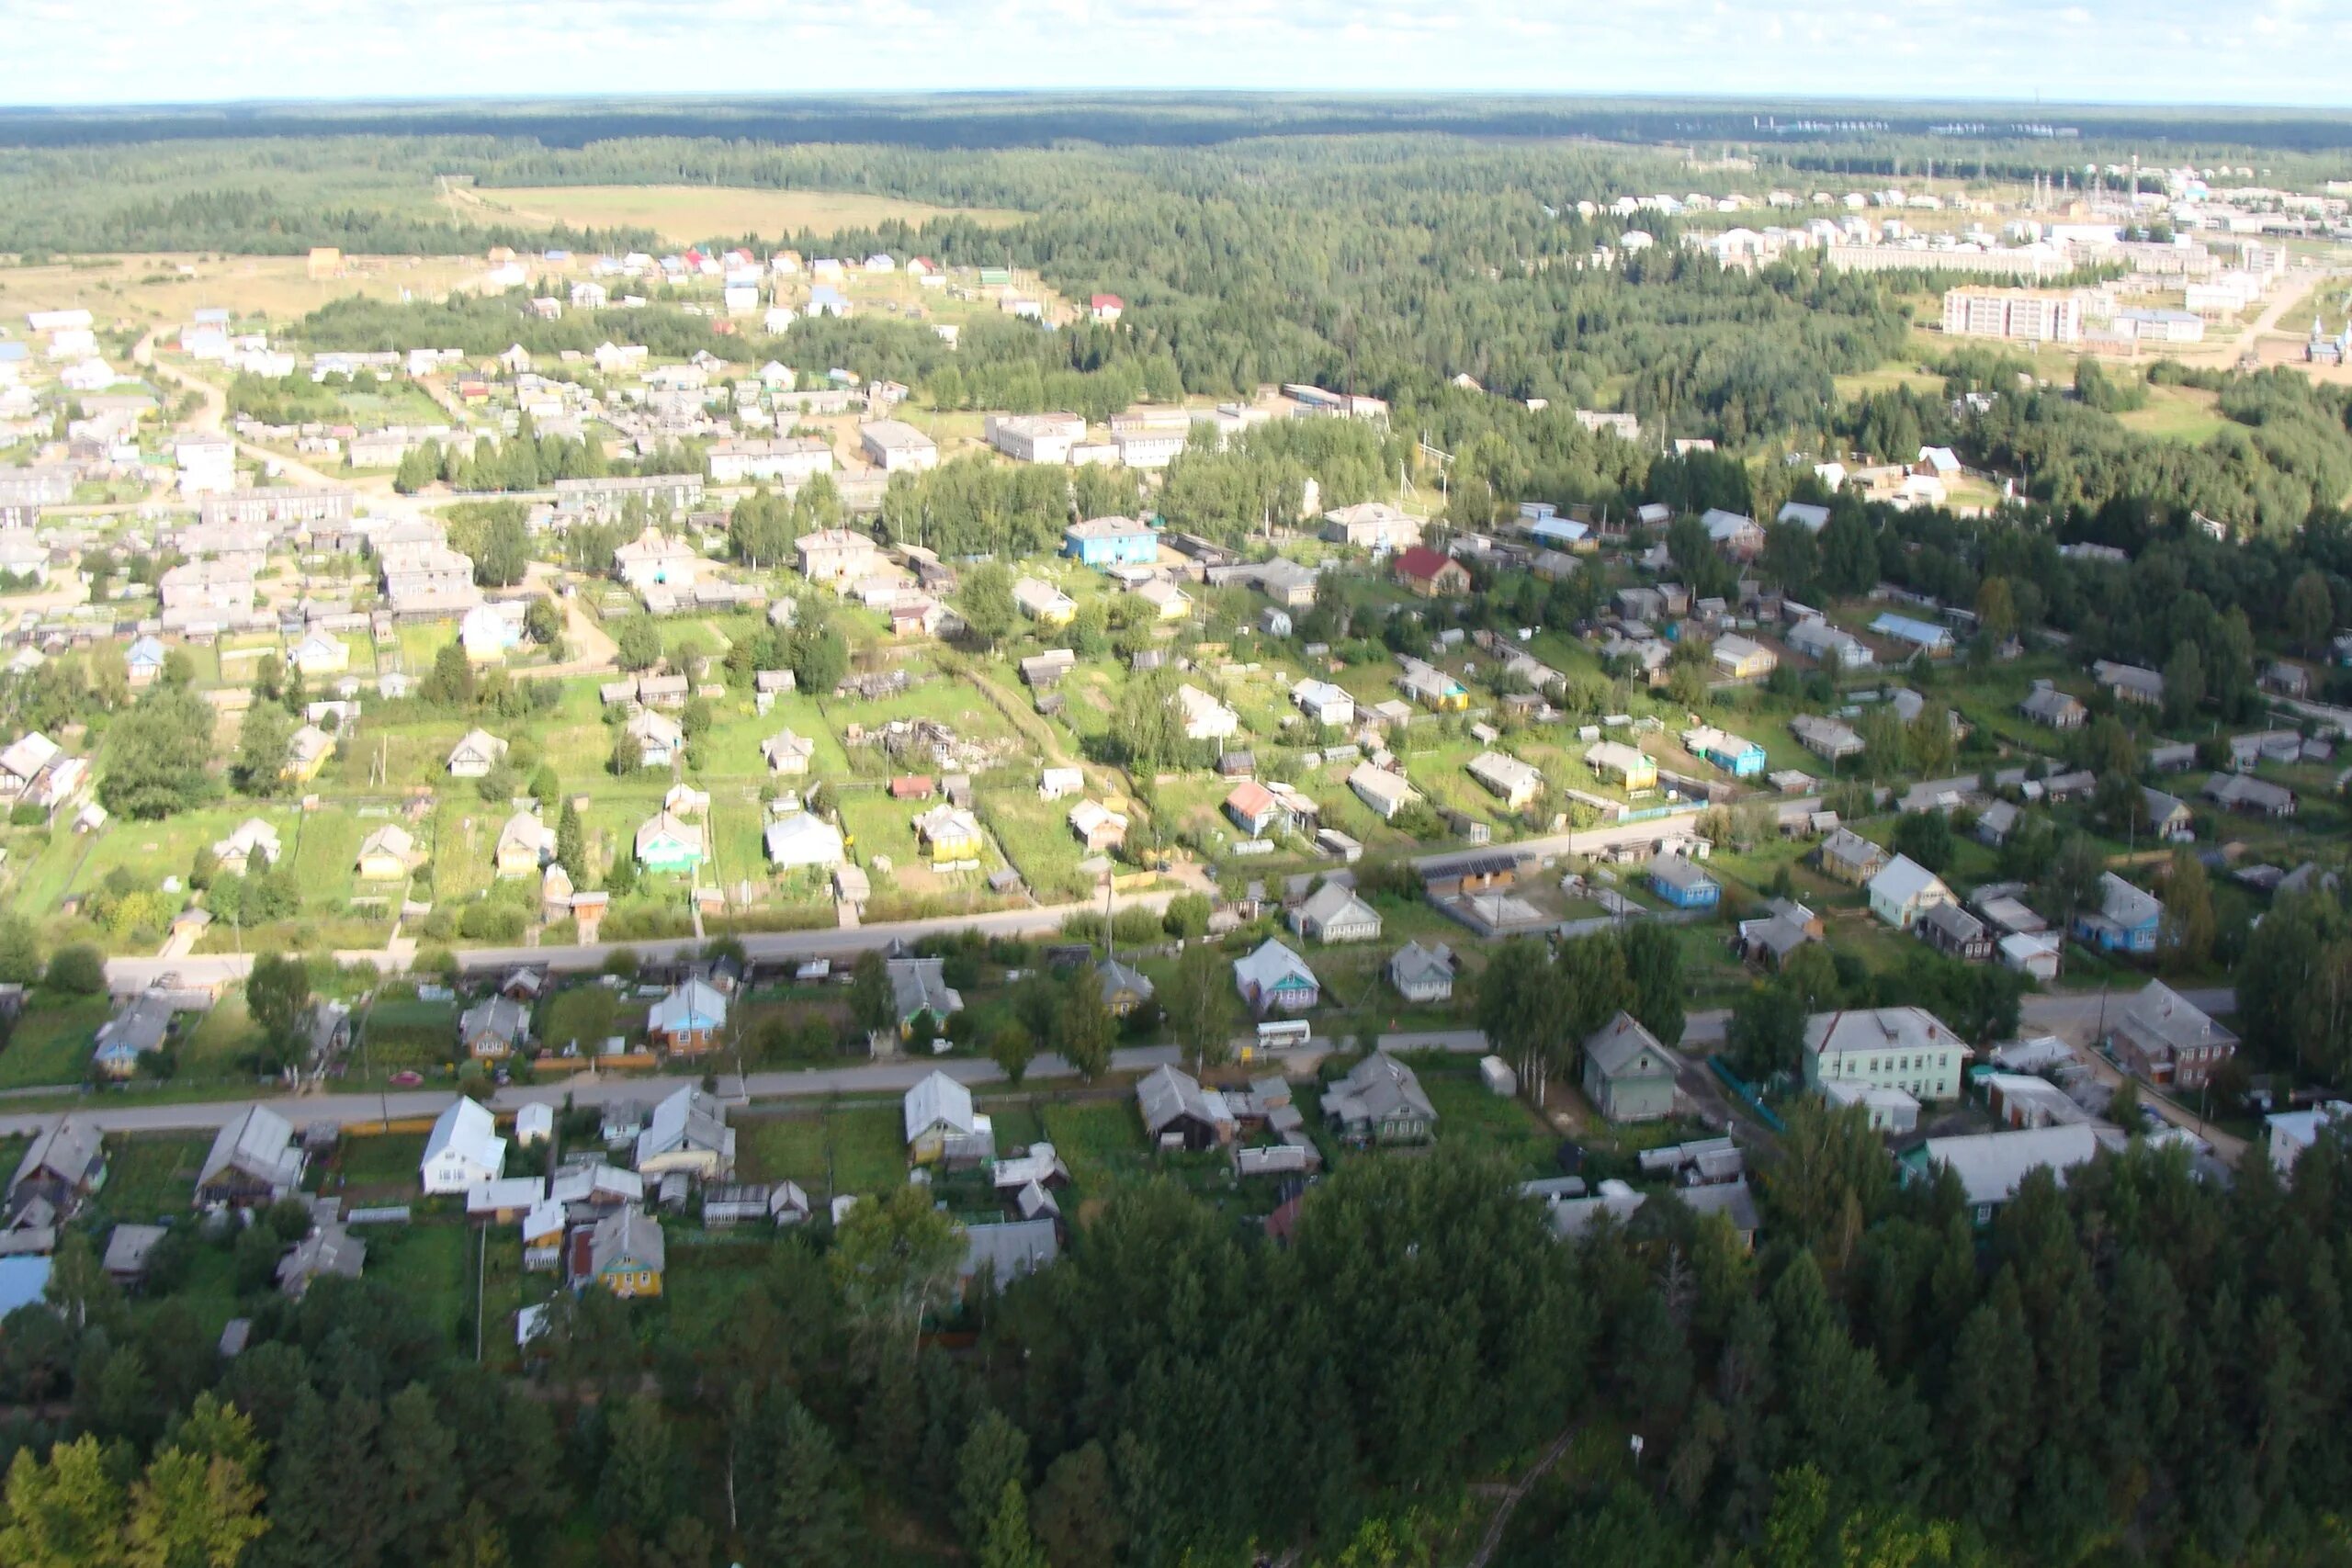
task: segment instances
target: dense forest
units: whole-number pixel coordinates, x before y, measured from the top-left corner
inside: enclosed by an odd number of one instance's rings
[[[1532,1564],[2344,1562],[2352,1449],[2339,1420],[2352,1368],[2346,1149],[2324,1142],[2283,1191],[2256,1159],[2228,1191],[2197,1183],[2180,1156],[2135,1148],[2055,1180],[2042,1171],[1980,1233],[1951,1179],[1901,1187],[1860,1114],[1803,1111],[1762,1185],[1764,1244],[1750,1257],[1726,1223],[1656,1197],[1625,1225],[1565,1244],[1498,1170],[1462,1154],[1353,1163],[1306,1195],[1285,1246],[1170,1182],[1114,1196],[1059,1264],[962,1312],[939,1310],[962,1246],[919,1188],[860,1206],[837,1231],[786,1236],[719,1313],[589,1296],[560,1306],[527,1382],[489,1375],[408,1301],[369,1282],[326,1280],[291,1304],[266,1286],[292,1213],[158,1258],[158,1300],[126,1303],[79,1239],[60,1252],[50,1305],[18,1309],[0,1335],[0,1379],[15,1405],[0,1560],[52,1566],[249,1562],[258,1568],[529,1563],[844,1565],[955,1542],[989,1568],[1233,1563],[1304,1540],[1313,1562],[1406,1565],[1444,1560],[1473,1479],[1515,1470],[1564,1436],[1571,1457],[1529,1495],[1498,1562]],[[167,1288],[217,1246],[253,1302],[253,1343],[228,1363]]]

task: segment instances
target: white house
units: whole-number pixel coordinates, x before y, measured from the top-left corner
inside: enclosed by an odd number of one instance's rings
[[[420,1166],[422,1189],[426,1195],[461,1193],[501,1178],[507,1142],[497,1135],[492,1112],[476,1101],[460,1096],[441,1113],[430,1134]]]
[[[1869,904],[1875,917],[1898,930],[1910,931],[1928,910],[1939,905],[1957,905],[1957,897],[1942,880],[1906,856],[1896,854],[1870,881],[1867,887]]]

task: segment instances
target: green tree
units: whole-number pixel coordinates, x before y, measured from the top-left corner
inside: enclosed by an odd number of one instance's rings
[[[122,1562],[123,1495],[96,1438],[86,1435],[51,1448],[47,1462],[37,1461],[30,1447],[18,1449],[8,1471],[5,1491],[6,1517],[0,1523],[0,1560],[17,1568],[106,1568]]]
[[[806,626],[798,629],[792,639],[790,663],[798,691],[818,697],[831,694],[840,685],[849,668],[849,651],[845,638],[827,626]]]
[[[2282,626],[2291,645],[2308,656],[2318,657],[2327,649],[2336,620],[2335,601],[2324,576],[2315,569],[2307,569],[2298,576],[2289,590],[2282,609]]]
[[[252,1544],[267,1531],[269,1522],[261,1515],[262,1489],[251,1475],[253,1462],[218,1454],[202,1455],[171,1446],[159,1452],[130,1493],[124,1562],[130,1568],[236,1568]]]
[[[2177,729],[2189,724],[2204,703],[2208,693],[2204,660],[2197,643],[2183,640],[2176,649],[2164,666],[2163,712],[2167,725]]]
[[[55,951],[50,961],[43,984],[50,989],[68,994],[98,995],[106,989],[105,961],[101,949],[87,943],[74,943]]]
[[[1941,810],[1906,813],[1898,819],[1891,838],[1891,848],[1938,874],[1950,867],[1954,851],[1949,818]]]
[[[1683,959],[1682,943],[1675,931],[1655,922],[1640,921],[1624,928],[1621,942],[1627,974],[1634,997],[1628,1010],[1664,1043],[1670,1047],[1680,1043],[1685,1024]]]
[[[455,708],[471,707],[476,700],[477,684],[474,668],[460,644],[453,641],[436,651],[432,669],[418,685],[418,698],[435,705]]]
[[[513,503],[503,503],[502,510],[487,520],[473,543],[475,581],[484,587],[510,587],[523,581],[529,561],[529,541],[524,519],[513,510]]]
[[[1025,1025],[1017,1019],[1003,1019],[991,1027],[987,1038],[987,1052],[989,1058],[1005,1075],[1007,1079],[1017,1087],[1023,1080],[1036,1054],[1035,1043]]]
[[[1027,1500],[1021,1483],[1016,1480],[1007,1481],[978,1543],[976,1555],[978,1568],[1046,1568],[1046,1558],[1031,1528]]]
[[[856,1560],[854,1519],[844,1473],[832,1438],[813,1416],[795,1402],[783,1423],[784,1438],[775,1457],[776,1485],[764,1541],[770,1562],[818,1568],[846,1568]]]
[[[989,1407],[974,1421],[958,1453],[955,1501],[955,1520],[959,1534],[970,1548],[977,1551],[1001,1508],[1002,1493],[1008,1485],[1019,1491],[1026,1483],[1029,1442],[1022,1429],[998,1410]],[[1025,1507],[1022,1525],[1026,1531]]]
[[[0,914],[0,983],[30,986],[40,979],[41,964],[38,932],[30,920],[20,913]]]
[[[650,670],[659,663],[662,656],[662,646],[659,628],[650,616],[639,615],[624,618],[613,633],[616,648],[616,661],[621,670],[633,672]]]
[[[391,1506],[388,1522],[390,1556],[394,1562],[433,1564],[447,1530],[456,1522],[461,1506],[461,1474],[456,1463],[457,1438],[440,1421],[431,1393],[421,1383],[412,1383],[392,1397],[387,1407],[382,1439],[382,1461]]]
[[[274,1047],[281,1048],[299,1034],[311,1010],[311,990],[308,967],[300,958],[290,954],[266,953],[256,955],[245,984],[248,1012]]]
[[[992,649],[1016,627],[1020,613],[1013,598],[1011,573],[1001,562],[990,561],[974,568],[963,582],[957,599],[958,610],[970,632]]]
[[[214,723],[213,709],[183,687],[172,686],[152,692],[110,727],[98,795],[101,803],[115,815],[158,820],[201,806],[213,798],[217,786],[208,774]]]
[[[1055,1043],[1059,1053],[1081,1077],[1091,1081],[1108,1070],[1117,1023],[1102,996],[1101,987],[1091,971],[1080,970],[1065,987],[1056,1021]]]
[[[559,817],[555,857],[578,887],[586,885],[587,856],[583,824],[575,803],[566,798]]]
[[[914,1335],[929,1312],[948,1306],[964,1247],[953,1220],[933,1206],[925,1189],[904,1183],[880,1198],[864,1198],[844,1219],[829,1257],[835,1283],[848,1314],[879,1350],[900,1345],[911,1355]]]
[[[1223,1064],[1229,1055],[1239,1010],[1229,966],[1216,948],[1197,943],[1184,950],[1159,998],[1181,1051],[1193,1059],[1196,1073]]]
[[[870,1032],[894,1027],[898,1021],[893,991],[885,958],[878,950],[865,949],[859,953],[853,965],[849,1000],[852,1018],[861,1030]]]
[[[279,793],[286,782],[285,769],[294,724],[283,708],[274,704],[257,703],[249,708],[241,722],[238,754],[231,771],[236,788],[249,795],[265,798]]]
[[[1752,1081],[1793,1072],[1801,1062],[1806,1018],[1804,1004],[1791,987],[1777,980],[1751,985],[1736,1001],[1726,1026],[1725,1043],[1734,1066]]]
[[[674,1459],[672,1429],[655,1396],[639,1393],[621,1407],[613,1425],[613,1437],[597,1493],[599,1506],[609,1522],[631,1529],[642,1540],[657,1539],[673,1514]]]
[[[1049,1465],[1035,1501],[1034,1526],[1054,1568],[1113,1568],[1125,1540],[1109,1461],[1100,1441],[1091,1441],[1062,1454]]]
[[[2202,968],[2211,956],[2217,934],[2217,920],[2207,868],[2193,852],[2184,847],[2174,852],[2164,890],[2163,940],[2167,964],[2177,972],[2192,972]]]
[[[1162,914],[1162,927],[1169,934],[1187,942],[1196,941],[1207,933],[1214,905],[1205,893],[1191,892],[1177,895],[1170,899]]]

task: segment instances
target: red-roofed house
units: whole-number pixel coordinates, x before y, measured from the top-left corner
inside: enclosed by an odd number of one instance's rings
[[[1417,546],[1401,552],[1394,561],[1393,575],[1398,582],[1424,598],[1467,593],[1471,586],[1468,571],[1460,562],[1426,547]]]
[[[1091,297],[1091,309],[1093,321],[1106,324],[1117,321],[1123,313],[1124,300],[1114,294],[1097,293]]]

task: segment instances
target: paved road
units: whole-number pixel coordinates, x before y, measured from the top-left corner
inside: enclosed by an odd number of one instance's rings
[[[1057,932],[1071,915],[1099,913],[1101,906],[1091,901],[843,928],[830,927],[795,931],[747,933],[740,938],[749,958],[764,961],[847,956],[900,941],[911,943],[926,936],[970,931],[988,936],[1033,936]],[[614,953],[627,949],[644,959],[664,962],[693,955],[703,944],[692,937],[633,942],[465,949],[456,954],[462,968],[469,972],[496,972],[526,964],[563,971],[596,970]],[[167,961],[153,957],[116,958],[107,960],[109,987],[119,993],[141,989],[168,973],[191,985],[240,978],[251,969],[251,954],[205,954]],[[1162,911],[1176,893],[1161,891],[1118,897],[1114,908]],[[386,964],[385,953],[371,950],[337,953],[341,961]]]

